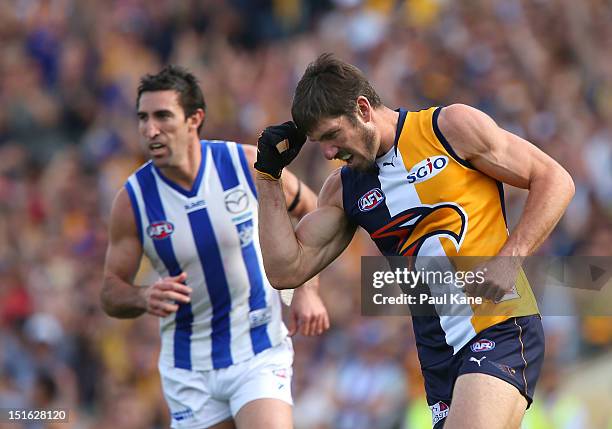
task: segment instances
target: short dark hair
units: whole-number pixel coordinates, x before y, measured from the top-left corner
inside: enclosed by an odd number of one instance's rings
[[[178,94],[178,100],[179,104],[182,108],[186,118],[194,114],[198,108],[206,112],[206,105],[204,97],[197,78],[185,68],[174,65],[168,65],[156,74],[147,74],[141,77],[137,92],[137,108],[142,94],[142,93],[147,92],[169,90],[175,90]],[[200,132],[203,125],[203,121],[198,128],[198,133]]]
[[[361,95],[368,99],[372,107],[376,108],[382,105],[380,98],[362,72],[356,67],[343,61],[331,53],[323,53],[315,61],[309,64],[297,85],[295,92],[291,111],[293,119],[297,126],[307,133],[311,131],[320,119],[345,115],[354,121],[357,108],[356,100]]]

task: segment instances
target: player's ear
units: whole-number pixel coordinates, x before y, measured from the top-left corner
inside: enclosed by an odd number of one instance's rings
[[[360,118],[363,122],[369,122],[371,119],[371,106],[368,99],[364,96],[359,96],[357,99],[357,113]]]
[[[197,132],[198,129],[203,122],[205,117],[205,113],[203,109],[199,108],[201,109],[197,109],[188,119],[188,122],[189,128],[194,130]]]

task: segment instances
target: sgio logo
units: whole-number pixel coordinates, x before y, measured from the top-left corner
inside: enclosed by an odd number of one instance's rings
[[[150,224],[147,228],[147,234],[154,240],[159,240],[164,239],[170,236],[174,231],[174,226],[172,223],[165,221],[158,221]]]
[[[369,211],[373,209],[383,202],[385,197],[383,192],[378,188],[374,188],[369,191],[362,196],[358,201],[358,206],[360,211],[364,212]]]
[[[440,156],[430,157],[421,161],[412,167],[408,174],[407,179],[410,184],[416,184],[430,179],[442,171],[448,164],[448,157],[441,155]]]

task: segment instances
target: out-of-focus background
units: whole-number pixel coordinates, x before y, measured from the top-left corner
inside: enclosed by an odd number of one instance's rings
[[[98,302],[111,199],[133,168],[144,162],[136,129],[135,91],[139,77],[170,62],[186,66],[199,77],[209,106],[203,136],[254,144],[259,131],[268,124],[288,119],[293,90],[306,65],[327,50],[361,67],[388,106],[413,110],[458,102],[470,104],[492,115],[500,125],[538,145],[572,173],[577,194],[562,221],[538,253],[545,255],[612,255],[612,4],[606,0],[317,0],[156,0],[10,0],[0,2],[0,408],[70,408],[70,423],[48,427],[136,429],[168,427],[168,416],[157,376],[158,321],[149,315],[132,321],[116,321],[103,315]],[[295,423],[297,429],[431,428],[431,414],[426,406],[409,320],[404,317],[365,318],[360,316],[359,256],[377,254],[366,238],[360,234],[343,257],[323,274],[321,289],[332,319],[332,329],[319,339],[295,338]],[[612,320],[584,315],[580,317],[544,317],[548,350],[534,405],[527,415],[523,428],[612,428]],[[314,146],[307,144],[292,170],[317,191],[334,164],[326,161]],[[517,222],[526,192],[506,188],[510,224]],[[0,428],[39,428],[43,425],[0,424]],[[560,296],[551,305],[572,306],[572,301]]]

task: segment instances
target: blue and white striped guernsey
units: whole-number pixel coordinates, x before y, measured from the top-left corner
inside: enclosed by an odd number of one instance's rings
[[[188,273],[187,283],[193,290],[191,304],[181,304],[178,312],[160,320],[162,344],[160,362],[174,367],[192,370],[205,370],[223,368],[245,360],[262,351],[278,344],[286,337],[287,331],[282,321],[279,293],[271,287],[265,275],[258,237],[256,192],[242,147],[236,143],[220,141],[201,141],[202,160],[198,174],[191,190],[187,191],[164,177],[150,161],[128,178],[126,186],[132,205],[144,251],[161,277],[178,275],[182,270]]]

